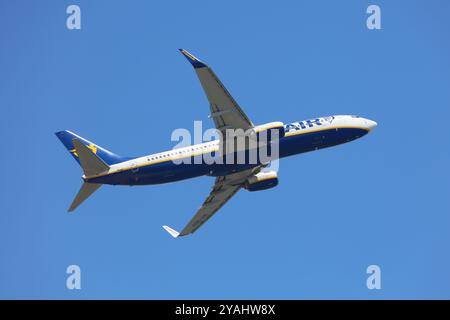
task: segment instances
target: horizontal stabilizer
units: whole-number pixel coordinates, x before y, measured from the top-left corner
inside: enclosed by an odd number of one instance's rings
[[[68,210],[70,212],[74,211],[79,205],[83,202],[99,188],[102,184],[88,183],[85,182],[80,189]]]
[[[177,232],[177,231],[173,229],[168,226],[164,225],[163,227],[172,237],[177,238],[179,236],[179,232]]]
[[[109,166],[101,159],[89,148],[82,143],[77,139],[73,139],[73,144],[75,148],[77,154],[79,158],[80,164],[83,169],[85,176],[92,176],[109,170]]]

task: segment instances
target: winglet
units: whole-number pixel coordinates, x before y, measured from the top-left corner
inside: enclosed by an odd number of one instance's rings
[[[187,59],[193,66],[195,68],[201,68],[206,67],[206,64],[205,64],[197,58],[185,50],[183,49],[179,49],[179,50]]]
[[[177,231],[173,229],[168,226],[164,225],[163,227],[172,237],[177,238],[179,236],[179,232],[177,232]]]

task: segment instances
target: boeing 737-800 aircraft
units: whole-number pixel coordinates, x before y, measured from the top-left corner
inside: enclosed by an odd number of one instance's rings
[[[210,107],[210,116],[213,120],[217,131],[223,134],[221,139],[140,157],[121,157],[67,130],[55,133],[83,169],[83,185],[70,206],[69,211],[74,210],[103,184],[118,185],[147,185],[171,182],[206,175],[215,177],[215,182],[211,192],[195,215],[182,231],[178,232],[167,226],[162,226],[174,237],[183,236],[193,233],[213,215],[236,193],[242,188],[252,191],[264,190],[275,186],[279,183],[276,171],[263,171],[267,164],[258,160],[256,163],[230,163],[226,161],[212,163],[204,160],[206,155],[212,157],[225,157],[225,152],[221,153],[221,147],[227,143],[225,131],[241,129],[246,132],[260,133],[276,130],[278,134],[277,146],[279,158],[329,147],[352,141],[365,135],[378,125],[374,121],[357,116],[343,115],[323,117],[286,124],[276,122],[255,126],[239,106],[212,70],[204,63],[185,50],[180,50],[194,68],[209,101]],[[192,160],[180,163],[179,159]],[[237,155],[237,150],[233,156]]]

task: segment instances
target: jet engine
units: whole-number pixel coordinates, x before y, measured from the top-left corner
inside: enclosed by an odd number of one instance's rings
[[[249,191],[259,191],[269,189],[274,187],[278,185],[278,179],[277,172],[275,171],[268,171],[266,172],[260,172],[248,178],[245,184],[245,188]]]
[[[285,128],[283,123],[278,121],[276,122],[271,122],[266,124],[255,126],[253,129],[253,135],[259,138],[264,138],[268,140],[266,141],[271,141],[274,139],[280,139],[284,137],[285,135]]]

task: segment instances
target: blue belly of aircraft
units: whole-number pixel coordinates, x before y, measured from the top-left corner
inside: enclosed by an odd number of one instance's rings
[[[176,164],[170,160],[156,164],[152,164],[133,169],[95,178],[89,180],[88,182],[117,185],[142,185],[159,184],[177,181],[205,175],[218,176],[230,174],[251,168],[259,164],[207,164],[192,158],[189,163]],[[348,142],[364,136],[368,131],[358,128],[338,128],[288,136],[279,140],[279,154],[280,158],[333,146]]]

